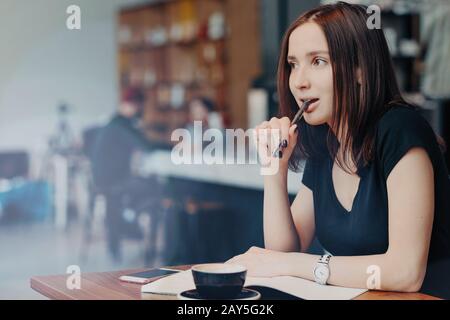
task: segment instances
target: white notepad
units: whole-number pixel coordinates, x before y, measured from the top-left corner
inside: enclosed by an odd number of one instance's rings
[[[296,277],[288,276],[280,276],[271,278],[255,277],[247,277],[244,286],[263,286],[279,290],[306,300],[349,300],[358,296],[367,291],[367,289],[360,289],[340,287],[328,285],[324,286],[311,281]],[[168,295],[176,295],[181,292],[188,290],[195,289],[195,285],[193,279],[191,270],[187,270],[158,280],[142,286],[141,291],[144,293],[148,293]]]

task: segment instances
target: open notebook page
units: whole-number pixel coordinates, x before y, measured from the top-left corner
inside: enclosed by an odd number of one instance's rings
[[[245,286],[264,286],[279,290],[306,300],[349,300],[354,298],[367,291],[367,289],[360,289],[340,287],[328,285],[324,286],[311,281],[300,278],[289,276],[281,276],[272,278],[252,277],[246,277]],[[158,280],[142,286],[141,291],[145,293],[149,293],[169,295],[175,295],[186,290],[196,289],[192,275],[191,270],[187,270]]]

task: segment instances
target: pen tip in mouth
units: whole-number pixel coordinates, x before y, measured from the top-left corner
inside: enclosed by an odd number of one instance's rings
[[[318,98],[315,98],[311,99],[301,99],[302,103],[306,103],[310,104],[315,102],[319,100]]]

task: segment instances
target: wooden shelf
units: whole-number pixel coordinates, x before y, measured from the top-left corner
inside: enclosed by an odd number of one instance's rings
[[[187,42],[172,42],[160,45],[142,44],[133,44],[129,45],[123,44],[120,46],[120,50],[126,52],[138,52],[143,51],[162,50],[175,47],[178,48],[190,48],[195,47],[199,45],[212,44],[223,44],[228,40],[225,38],[221,39],[216,39],[200,40],[194,41],[194,40]]]
[[[119,32],[118,37],[119,71],[122,87],[132,85],[146,89],[146,98],[145,119],[150,124],[154,120],[171,128],[175,125],[185,126],[189,118],[186,108],[189,101],[196,96],[206,96],[215,102],[217,111],[221,113],[225,119],[230,118],[230,122],[224,124],[233,127],[243,127],[246,123],[246,111],[247,91],[252,81],[260,72],[259,17],[259,4],[258,0],[173,0],[160,1],[120,10],[118,16]],[[212,38],[208,22],[211,16],[220,12],[224,18],[224,27],[218,29],[217,37]],[[172,112],[177,113],[176,119],[172,119]]]

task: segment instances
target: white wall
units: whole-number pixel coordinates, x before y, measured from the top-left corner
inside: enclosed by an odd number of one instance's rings
[[[0,0],[0,151],[8,149],[24,149],[35,152],[44,149],[49,135],[55,130],[57,105],[61,102],[66,102],[73,108],[69,119],[78,133],[81,128],[107,118],[117,106],[118,98],[117,52],[116,33],[116,16],[118,7],[151,1],[141,0]],[[81,7],[82,30],[72,31],[66,28],[67,7],[73,3]]]

